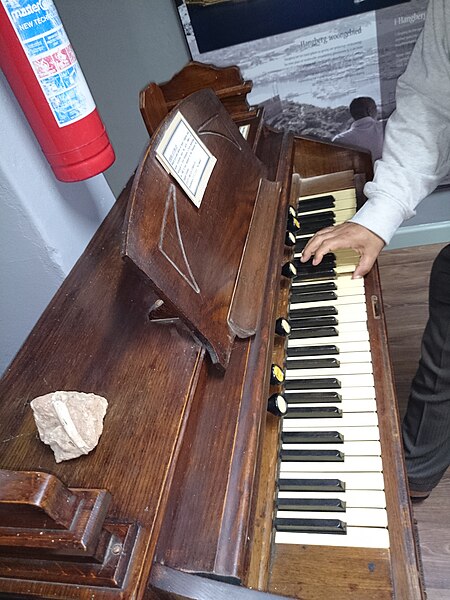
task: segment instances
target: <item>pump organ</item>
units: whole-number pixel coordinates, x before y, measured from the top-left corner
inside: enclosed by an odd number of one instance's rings
[[[372,171],[368,154],[275,131],[263,125],[260,110],[228,114],[211,90],[202,90],[181,101],[156,130],[137,173],[42,316],[1,382],[0,597],[37,598],[241,598],[364,599],[368,597],[419,600],[422,596],[402,455],[377,268],[362,281],[350,279],[358,257],[341,251],[316,268],[298,261],[307,238],[321,227],[348,219],[362,200],[362,187]],[[108,398],[109,406],[99,446],[87,456],[56,465],[50,450],[38,440],[29,405],[31,398],[59,389],[95,392]],[[178,110],[218,161],[198,210],[156,159],[156,149]],[[249,124],[249,143],[245,142],[235,125]]]

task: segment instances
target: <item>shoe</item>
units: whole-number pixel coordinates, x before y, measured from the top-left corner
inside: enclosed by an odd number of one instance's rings
[[[409,495],[412,502],[415,503],[421,502],[428,498],[431,492],[432,491],[416,491],[411,489],[409,492]]]

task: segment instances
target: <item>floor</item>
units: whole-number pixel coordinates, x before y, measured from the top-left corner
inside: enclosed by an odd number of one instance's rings
[[[405,410],[410,382],[414,374],[420,354],[420,339],[427,319],[428,289],[429,274],[433,260],[444,243],[383,252],[379,260],[386,320],[388,329],[390,352],[393,365],[399,405],[402,414]],[[427,600],[450,600],[450,468],[439,485],[427,500],[414,506],[414,513],[418,526]]]

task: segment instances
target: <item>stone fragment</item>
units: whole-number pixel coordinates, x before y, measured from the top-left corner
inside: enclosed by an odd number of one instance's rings
[[[52,448],[57,463],[74,458],[84,454],[88,454],[98,443],[99,438],[103,430],[103,421],[108,404],[105,398],[92,393],[87,393],[71,391],[57,391],[35,398],[30,403],[37,428],[41,440]]]

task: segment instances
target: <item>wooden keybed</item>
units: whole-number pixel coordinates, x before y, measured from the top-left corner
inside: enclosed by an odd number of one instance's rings
[[[376,340],[374,356],[384,425],[383,454],[389,469],[387,492],[390,512],[391,551],[378,552],[349,549],[272,546],[273,499],[278,450],[279,421],[265,410],[269,393],[268,368],[280,351],[274,342],[273,325],[285,306],[288,284],[280,278],[280,267],[289,255],[283,244],[293,169],[300,174],[303,186],[326,174],[353,170],[358,187],[371,168],[368,155],[262,128],[255,145],[263,180],[276,182],[274,200],[278,203],[264,285],[255,296],[261,316],[255,336],[234,339],[228,363],[220,370],[212,364],[207,345],[192,336],[177,302],[176,290],[166,290],[167,312],[148,314],[159,298],[149,272],[144,275],[122,260],[124,220],[139,187],[139,180],[127,187],[32,332],[0,384],[1,485],[0,498],[0,597],[75,598],[186,598],[275,598],[281,595],[307,599],[376,597],[418,600],[421,595],[394,398],[382,314],[376,316],[370,326]],[[31,398],[58,389],[92,391],[106,397],[110,403],[100,444],[90,455],[57,465],[50,450],[38,440],[29,405]],[[186,100],[201,121],[208,117],[211,103],[227,130],[233,131],[233,124],[206,92]],[[376,273],[368,276],[368,297],[380,296]],[[71,505],[71,511],[60,512],[64,502]],[[82,520],[74,523],[74,515],[85,514]]]

